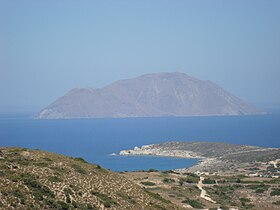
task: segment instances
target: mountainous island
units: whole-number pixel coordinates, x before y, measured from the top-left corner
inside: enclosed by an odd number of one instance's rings
[[[264,114],[265,112],[256,107],[245,102],[233,95],[229,93],[222,88],[210,81],[203,81],[189,76],[183,73],[174,72],[176,73],[159,73],[143,75],[132,79],[120,80],[102,88],[92,89],[94,88],[75,88],[40,111],[35,117],[39,119],[60,119],[83,118],[114,118],[137,117],[183,116],[201,116],[224,115],[243,115]]]

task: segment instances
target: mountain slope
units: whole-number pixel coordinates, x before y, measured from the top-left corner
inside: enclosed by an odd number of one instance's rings
[[[130,209],[136,210],[145,209],[178,209],[175,205],[156,194],[149,192],[118,174],[111,172],[96,165],[89,164],[80,158],[72,158],[43,151],[39,151],[16,148],[0,148],[0,209],[97,209],[113,209],[117,210]]]
[[[235,115],[258,114],[264,114],[261,110],[253,106],[246,103],[240,99],[227,92],[217,85],[209,81],[202,81],[191,77],[182,73],[159,73],[157,74],[148,74],[131,79],[117,81],[103,88],[97,89],[86,88],[74,89],[69,92],[64,96],[60,98],[37,114],[37,118],[48,119],[71,118],[97,118],[110,117],[114,118],[127,117],[183,116],[197,116],[220,115]]]

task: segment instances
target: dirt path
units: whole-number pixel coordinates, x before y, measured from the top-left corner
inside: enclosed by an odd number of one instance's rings
[[[278,160],[274,160],[276,161],[270,161],[269,163],[274,165],[274,168],[279,168],[277,166]]]
[[[217,202],[213,200],[212,200],[207,193],[203,188],[204,184],[203,183],[204,177],[200,176],[200,180],[197,185],[197,186],[201,191],[200,197],[210,202],[215,203]]]

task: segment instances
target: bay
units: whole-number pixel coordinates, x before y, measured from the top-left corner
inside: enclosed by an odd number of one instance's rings
[[[124,149],[131,149],[135,146],[139,146],[169,141],[210,141],[252,145],[270,147],[280,147],[280,114],[248,116],[224,116],[202,117],[171,117],[149,118],[102,119],[57,120],[39,120],[33,119],[28,115],[23,114],[17,115],[2,114],[0,117],[0,146],[16,146],[33,149],[45,150],[74,157],[81,157],[90,162],[95,163],[114,171],[122,171],[145,170],[152,168],[160,170],[166,170],[178,168],[189,167],[195,164],[197,160],[193,159],[150,157],[152,156],[138,157],[112,156],[108,154],[116,153]]]

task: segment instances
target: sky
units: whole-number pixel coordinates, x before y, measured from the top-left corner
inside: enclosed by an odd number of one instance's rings
[[[0,0],[0,112],[37,112],[74,87],[90,87],[97,88],[102,87],[116,80],[129,78],[148,73],[159,72],[182,72],[194,77],[204,80],[211,80],[242,99],[266,109],[271,108],[280,108],[280,0],[231,0],[227,1],[219,0],[140,0],[115,0],[107,1],[81,0],[50,0],[46,1],[40,0]]]

